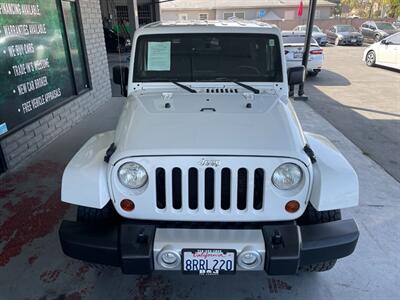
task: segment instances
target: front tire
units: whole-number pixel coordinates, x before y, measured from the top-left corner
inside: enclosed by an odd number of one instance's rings
[[[304,213],[297,221],[297,225],[308,225],[325,223],[335,221],[341,220],[341,212],[339,209],[335,210],[322,211],[318,211],[312,206],[313,205],[309,203]],[[302,266],[299,270],[302,272],[322,272],[327,271],[331,269],[335,266],[337,259],[325,261],[319,263]]]
[[[366,65],[370,67],[371,67],[375,66],[376,60],[376,55],[374,51],[372,50],[368,52],[366,56]]]

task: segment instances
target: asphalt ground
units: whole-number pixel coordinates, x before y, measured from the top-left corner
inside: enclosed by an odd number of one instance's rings
[[[344,46],[329,46],[324,48],[325,61],[322,72],[316,78],[308,78],[305,90],[310,97],[308,104],[362,150],[362,152],[380,165],[399,182],[400,180],[400,72],[389,68],[377,67],[369,68],[362,60],[362,54],[367,45],[362,47]]]

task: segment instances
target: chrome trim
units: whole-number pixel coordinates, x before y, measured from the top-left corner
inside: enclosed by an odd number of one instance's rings
[[[181,270],[181,263],[172,268],[166,268],[159,262],[159,253],[166,249],[170,251],[177,253],[182,257],[182,249],[188,248],[191,249],[234,249],[237,253],[236,267],[237,271],[260,271],[264,270],[265,258],[266,252],[264,238],[261,229],[249,230],[223,229],[200,229],[170,228],[157,228],[155,234],[153,250],[154,264],[154,270]],[[238,257],[243,251],[247,251],[250,249],[257,252],[260,256],[260,260],[256,267],[252,269],[244,268],[238,263]]]

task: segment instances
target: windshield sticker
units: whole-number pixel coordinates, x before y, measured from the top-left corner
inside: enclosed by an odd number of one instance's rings
[[[5,123],[1,123],[0,126],[0,135],[1,135],[7,132],[8,131],[7,124]]]
[[[273,39],[269,39],[269,45],[270,47],[274,47],[275,45],[275,40]]]
[[[166,41],[164,42],[148,42],[148,48],[147,67],[147,71],[170,71],[171,65],[171,41]]]

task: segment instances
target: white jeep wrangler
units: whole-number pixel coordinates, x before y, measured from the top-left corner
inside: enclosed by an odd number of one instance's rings
[[[358,180],[355,171],[337,149],[324,136],[303,132],[288,96],[288,85],[303,83],[304,67],[298,67],[287,70],[280,29],[263,23],[230,21],[215,22],[153,23],[136,31],[133,41],[130,68],[114,69],[114,82],[122,86],[128,98],[115,131],[104,132],[93,137],[83,146],[66,167],[62,181],[62,201],[78,205],[77,221],[63,221],[59,231],[62,248],[66,255],[94,263],[118,266],[127,274],[146,274],[158,270],[208,275],[227,274],[239,271],[263,271],[273,275],[295,274],[300,271],[324,271],[332,268],[337,259],[350,255],[354,250],[360,233],[354,220],[341,220],[340,209],[358,205]]]

